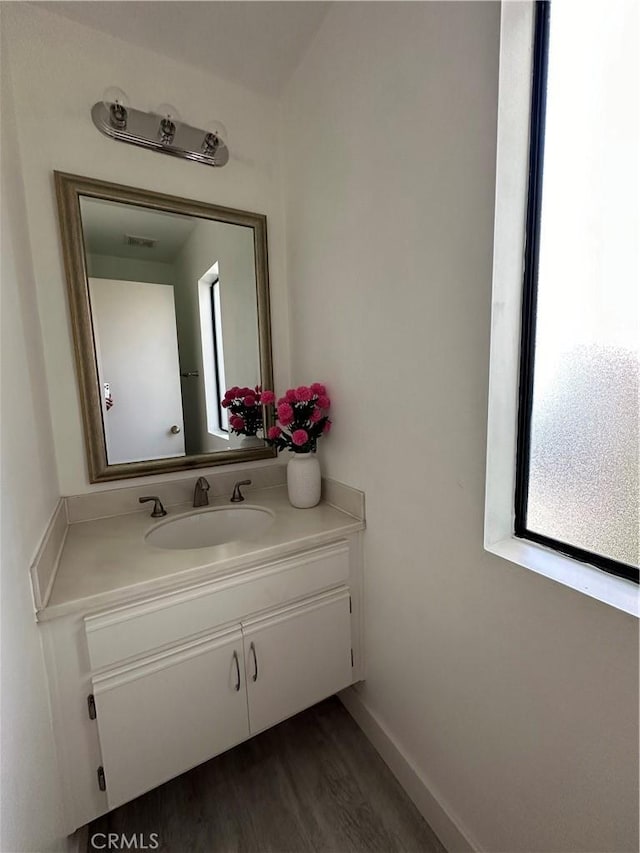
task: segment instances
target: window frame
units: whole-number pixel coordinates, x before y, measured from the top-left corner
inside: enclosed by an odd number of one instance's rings
[[[228,436],[229,431],[225,424],[225,410],[222,404],[225,392],[221,361],[222,343],[220,338],[221,322],[217,308],[217,302],[219,302],[219,292],[220,280],[219,275],[212,281],[210,289],[211,319],[213,335],[213,342],[215,373],[215,390],[217,399],[218,419],[218,427],[220,431]]]
[[[529,162],[525,235],[520,354],[518,421],[516,457],[514,532],[517,537],[539,543],[610,573],[638,583],[640,574],[638,568],[529,529],[527,525],[531,436],[531,421],[533,405],[539,252],[543,180],[549,41],[551,2],[547,0],[538,0],[535,6],[531,95],[531,112],[529,132]]]
[[[635,619],[640,619],[640,587],[632,581],[607,572],[540,543],[517,537],[514,531],[514,509],[522,307],[524,243],[529,172],[530,136],[535,0],[501,3],[497,117],[494,232],[488,389],[484,531],[484,548],[487,553],[487,569],[525,573],[532,582],[551,586],[550,591],[576,606],[587,606],[587,600],[598,606],[606,606]],[[586,600],[581,604],[574,596]]]

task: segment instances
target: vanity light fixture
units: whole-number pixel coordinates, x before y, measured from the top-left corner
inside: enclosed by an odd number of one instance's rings
[[[205,130],[193,127],[182,122],[175,107],[169,104],[163,104],[154,112],[146,112],[130,107],[128,97],[121,89],[111,87],[105,91],[102,100],[93,105],[91,112],[93,123],[101,133],[120,141],[213,166],[224,166],[229,160],[226,130],[220,122],[211,122]]]

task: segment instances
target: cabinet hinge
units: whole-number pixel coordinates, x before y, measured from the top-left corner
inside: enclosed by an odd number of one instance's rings
[[[349,597],[349,612],[351,615],[352,611],[352,599],[350,595]]]
[[[351,649],[351,665],[353,668],[354,664],[354,656],[353,649]]]
[[[99,766],[97,770],[98,786],[101,791],[106,791],[106,780],[103,766]]]
[[[87,698],[88,714],[90,719],[95,720],[97,715],[95,702],[94,695],[90,694]]]

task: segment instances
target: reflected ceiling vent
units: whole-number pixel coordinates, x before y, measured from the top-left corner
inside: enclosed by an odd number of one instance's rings
[[[158,243],[158,239],[152,238],[125,234],[124,237],[126,245],[151,249]]]

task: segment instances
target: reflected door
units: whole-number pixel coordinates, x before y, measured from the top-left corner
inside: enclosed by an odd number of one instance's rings
[[[173,286],[169,285],[95,278],[89,278],[92,320],[99,378],[102,395],[103,418],[108,464],[114,464],[185,455],[174,294]]]

